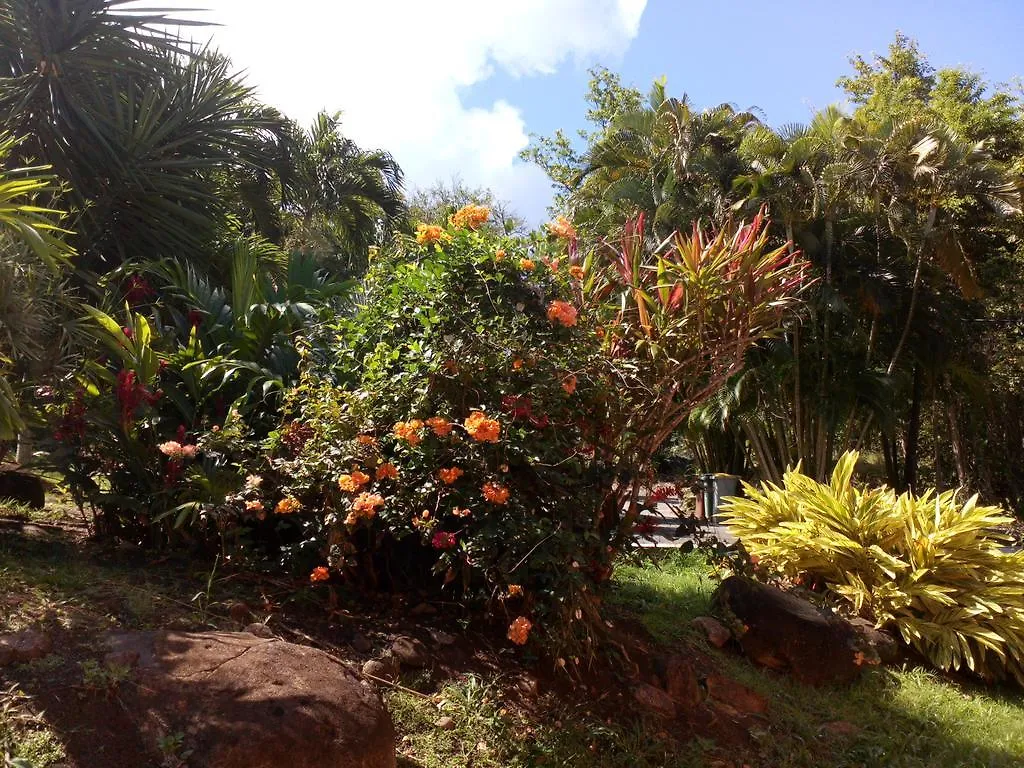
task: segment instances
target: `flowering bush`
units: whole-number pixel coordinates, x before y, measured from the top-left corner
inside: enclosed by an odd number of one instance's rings
[[[564,258],[560,265],[543,245],[496,238],[480,229],[483,208],[454,213],[448,228],[421,227],[415,240],[373,266],[367,277],[365,298],[355,317],[331,321],[310,335],[304,344],[301,383],[288,394],[285,419],[264,469],[261,503],[269,509],[285,498],[299,506],[256,524],[275,527],[283,555],[317,582],[327,567],[336,579],[359,583],[426,586],[488,604],[503,618],[510,638],[523,645],[532,633],[552,637],[583,617],[586,595],[596,576],[610,570],[610,553],[589,538],[609,466],[595,455],[595,441],[612,399],[606,357],[588,319],[576,309],[578,283]],[[284,439],[300,427],[308,436],[299,447]]]

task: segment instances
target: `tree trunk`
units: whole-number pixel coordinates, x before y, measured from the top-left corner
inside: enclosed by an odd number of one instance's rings
[[[32,462],[34,451],[34,442],[30,433],[26,431],[22,431],[18,436],[15,462],[21,466]]]
[[[921,420],[921,407],[924,379],[920,365],[915,363],[914,367],[911,404],[906,433],[904,477],[904,487],[913,493],[917,494],[918,454]]]
[[[936,206],[931,206],[925,226],[921,245],[918,253],[912,285],[911,298],[905,323],[899,340],[887,370],[887,374],[891,375],[900,357],[909,335],[918,299],[921,275],[927,243],[927,239],[930,235],[935,223],[937,211]]]
[[[959,485],[966,488],[968,484],[968,471],[966,453],[962,438],[959,421],[959,408],[954,395],[951,394],[946,414],[950,432],[950,440],[954,457]]]

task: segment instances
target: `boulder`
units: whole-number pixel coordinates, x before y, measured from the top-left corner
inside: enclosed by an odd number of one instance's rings
[[[641,683],[633,689],[634,700],[646,710],[661,717],[672,718],[676,715],[675,701],[670,695],[658,687],[645,683]]]
[[[716,647],[721,648],[725,646],[732,638],[731,632],[721,622],[711,617],[702,616],[692,619],[691,624],[702,631],[706,636],[710,643]]]
[[[666,692],[679,704],[688,711],[701,705],[703,701],[703,693],[692,665],[688,659],[680,655],[674,655],[666,661],[664,674]]]
[[[27,629],[14,633],[0,634],[0,667],[16,664],[30,662],[42,658],[50,653],[52,649],[52,641],[48,634],[34,629]]]
[[[0,499],[10,499],[35,509],[42,509],[45,505],[45,482],[39,477],[17,469],[2,469],[0,473]]]
[[[410,637],[402,636],[395,639],[391,646],[391,651],[394,656],[402,665],[413,668],[422,668],[428,666],[431,660],[430,654],[425,644],[421,641]]]
[[[705,680],[708,697],[712,702],[724,707],[734,713],[745,715],[762,715],[766,713],[768,707],[766,699],[745,686],[731,679],[718,674],[711,674]]]
[[[272,638],[261,638],[252,634],[224,632],[198,633],[167,631],[116,634],[110,637],[110,653],[137,654],[136,685],[119,693],[145,739],[154,747],[166,733],[184,733],[182,752],[190,755],[183,765],[207,768],[296,768],[315,765],[319,768],[396,768],[393,724],[378,695],[350,669],[321,651]]]
[[[787,672],[799,681],[813,685],[847,684],[859,677],[865,664],[872,662],[870,649],[866,649],[860,636],[846,620],[824,611],[793,594],[733,575],[721,583],[714,597],[720,612],[742,631],[738,639],[744,654],[756,663],[769,668]]]

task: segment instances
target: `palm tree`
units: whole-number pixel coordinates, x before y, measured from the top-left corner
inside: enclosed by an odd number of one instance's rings
[[[394,230],[407,228],[407,210],[403,191],[404,181],[401,168],[389,153],[377,150],[364,150],[340,132],[340,116],[320,113],[308,131],[293,125],[289,138],[290,165],[280,179],[282,208],[289,215],[287,245],[314,252],[342,274],[355,274],[365,268],[369,246],[384,243]]]
[[[231,74],[228,60],[192,45],[167,31],[167,25],[184,23],[154,12],[135,11],[127,0],[13,0],[0,15],[0,126],[31,138],[20,146],[20,156],[47,163],[69,187],[68,204],[77,211],[73,241],[80,253],[79,267],[105,273],[127,259],[169,256],[197,259],[223,219],[225,208],[217,192],[216,171],[261,164],[261,136],[276,125],[253,101],[251,91]]]
[[[663,234],[688,226],[699,219],[721,222],[725,219],[735,199],[732,182],[744,169],[737,150],[745,133],[759,124],[752,112],[740,112],[727,103],[697,112],[685,95],[679,99],[667,96],[664,81],[657,81],[652,88],[647,107],[621,114],[612,120],[605,133],[589,150],[573,200],[581,219],[593,221],[601,228],[613,228],[638,211],[645,212],[656,232]]]

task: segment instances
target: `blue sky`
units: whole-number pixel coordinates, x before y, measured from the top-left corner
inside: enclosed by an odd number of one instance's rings
[[[838,77],[851,71],[848,60],[854,54],[884,53],[898,30],[915,39],[935,68],[960,65],[981,72],[992,82],[1005,82],[1024,74],[1024,3],[1017,0],[905,0],[845,2],[793,0],[718,2],[712,1],[649,0],[641,18],[639,32],[622,57],[569,62],[554,75],[519,79],[503,72],[466,90],[465,103],[480,107],[502,97],[521,108],[530,132],[544,134],[580,123],[585,109],[586,68],[601,63],[620,73],[624,81],[645,93],[653,79],[665,75],[672,93],[687,92],[696,105],[703,107],[729,101],[740,108],[759,107],[772,125],[807,121],[815,110],[844,99],[835,83]]]
[[[698,107],[728,101],[742,108],[758,106],[772,125],[807,121],[814,110],[843,99],[834,82],[850,70],[848,59],[853,53],[883,53],[898,29],[917,40],[935,68],[960,65],[982,72],[990,81],[1003,82],[1024,73],[1020,42],[1024,26],[1024,0],[862,0],[856,3],[815,0],[484,0],[290,0],[286,5],[272,0],[171,0],[181,7],[202,6],[210,10],[199,17],[223,25],[213,31],[213,41],[243,69],[265,100],[305,123],[320,109],[342,110],[345,131],[363,145],[391,150],[405,167],[411,187],[458,175],[469,183],[487,185],[535,224],[543,220],[551,196],[545,176],[515,159],[531,134],[578,127],[583,121],[588,66],[601,63],[622,74],[624,81],[646,90],[655,77],[667,75],[670,93],[687,93]]]

